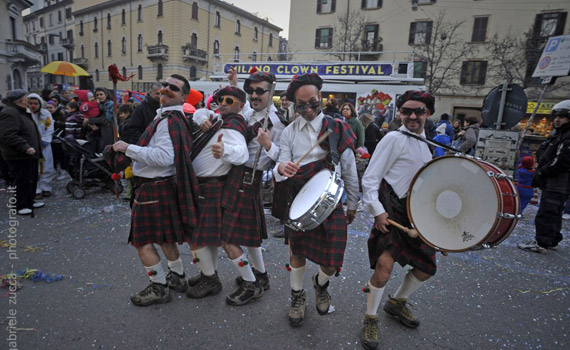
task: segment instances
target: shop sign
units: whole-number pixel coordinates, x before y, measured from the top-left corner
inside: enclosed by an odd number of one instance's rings
[[[552,102],[541,102],[539,108],[537,111],[537,114],[550,114],[552,109],[556,103]],[[534,109],[536,108],[537,102],[528,102],[527,109],[526,113],[529,114],[533,113]]]

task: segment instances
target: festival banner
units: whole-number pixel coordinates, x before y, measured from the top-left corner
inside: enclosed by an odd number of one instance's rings
[[[259,64],[251,63],[240,63],[226,64],[223,71],[227,74],[232,66],[237,72],[238,76],[243,75],[248,75],[251,68],[256,67],[258,71],[275,74],[280,77],[291,77],[299,74],[316,73],[323,77],[356,77],[369,78],[390,77],[393,72],[393,66],[389,63],[369,63],[350,62],[346,63],[328,63],[310,64],[288,63],[263,63]]]

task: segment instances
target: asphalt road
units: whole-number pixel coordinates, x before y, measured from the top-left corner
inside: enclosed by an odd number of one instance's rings
[[[127,244],[130,213],[127,203],[117,200],[110,193],[94,192],[82,200],[73,200],[60,181],[45,208],[36,211],[36,218],[18,217],[16,230],[10,228],[7,206],[10,197],[5,188],[0,191],[0,239],[7,243],[11,237],[17,245],[11,248],[4,245],[0,250],[0,275],[27,269],[37,269],[63,278],[52,282],[19,279],[22,288],[13,294],[8,287],[0,288],[0,349],[73,349],[360,349],[359,336],[367,299],[362,291],[371,274],[368,264],[366,240],[372,221],[367,212],[359,212],[356,220],[349,228],[349,239],[342,274],[331,281],[330,290],[334,311],[322,317],[316,312],[310,278],[319,268],[310,262],[305,279],[308,301],[306,320],[301,328],[293,329],[287,323],[290,289],[286,264],[288,251],[282,240],[272,237],[263,244],[271,287],[260,300],[241,307],[231,307],[225,304],[225,297],[235,289],[234,279],[236,272],[224,253],[220,251],[219,273],[224,289],[219,295],[201,300],[192,300],[180,293],[168,304],[143,308],[131,305],[129,296],[145,287],[148,281],[135,249]],[[408,329],[380,310],[380,349],[570,349],[570,243],[563,241],[557,250],[544,255],[520,251],[515,243],[534,237],[533,219],[537,207],[530,205],[512,235],[497,248],[444,255],[438,254],[438,273],[409,299],[416,307],[415,313],[423,322],[417,330]],[[392,280],[387,285],[382,302],[396,290],[407,268],[395,266]],[[198,272],[197,266],[192,265],[188,246],[183,246],[181,250],[186,272],[191,275]],[[271,233],[281,230],[276,220],[268,216],[268,226]],[[567,237],[570,224],[566,220],[563,233]]]

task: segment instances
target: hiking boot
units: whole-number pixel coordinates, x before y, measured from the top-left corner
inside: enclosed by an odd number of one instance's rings
[[[306,294],[304,290],[296,291],[292,290],[291,295],[291,303],[290,310],[288,316],[289,321],[291,326],[296,327],[300,327],[304,321],[305,311]]]
[[[518,244],[518,248],[524,250],[537,253],[546,254],[547,252],[547,248],[542,248],[544,247],[539,246],[536,240],[531,240],[526,242],[520,243]]]
[[[152,282],[145,288],[145,289],[141,291],[130,297],[132,303],[137,306],[146,306],[154,304],[159,304],[166,303],[171,301],[171,296],[168,287],[164,285]]]
[[[368,350],[375,350],[378,348],[379,340],[378,317],[377,315],[372,316],[366,314],[363,323],[363,328],[360,340],[363,347]]]
[[[384,307],[384,311],[393,316],[398,318],[402,324],[408,327],[412,328],[416,328],[420,325],[420,321],[414,316],[407,306],[407,302],[406,299],[396,299],[389,296],[389,300],[385,303]]]
[[[191,287],[195,286],[199,283],[202,278],[202,273],[199,273],[199,274],[192,277],[187,280],[187,282],[190,288]],[[217,276],[217,271],[215,271],[215,275]]]
[[[318,285],[318,273],[313,276],[313,285],[315,290],[316,302],[316,306],[317,310],[320,315],[326,315],[329,309],[331,297],[327,290],[329,285],[329,281],[323,286]]]
[[[186,292],[187,288],[188,288],[188,284],[185,278],[185,274],[181,275],[178,274],[172,271],[169,271],[166,278],[167,282],[167,286],[177,292],[182,293]]]
[[[269,281],[269,277],[267,272],[262,273],[257,270],[254,268],[252,268],[254,274],[256,278],[256,280],[258,280],[265,291],[269,289],[270,286]],[[241,286],[244,280],[241,276],[236,277],[236,282],[238,286]]]
[[[242,281],[242,284],[240,284],[238,290],[237,290],[226,298],[226,302],[228,305],[237,306],[245,305],[254,299],[257,299],[263,296],[263,289],[258,279],[254,282],[248,281]]]
[[[186,293],[189,298],[194,298],[196,299],[205,297],[209,295],[215,295],[219,293],[222,289],[222,285],[219,279],[217,273],[211,276],[207,276],[202,274],[200,281],[196,285],[189,287],[186,291]]]

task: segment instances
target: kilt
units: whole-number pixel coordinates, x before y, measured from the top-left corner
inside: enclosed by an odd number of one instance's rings
[[[198,225],[194,229],[191,238],[188,242],[192,248],[206,246],[220,246],[222,241],[221,236],[222,227],[223,209],[221,203],[222,195],[225,183],[224,181],[212,182],[208,182],[199,184],[199,195],[198,199],[199,213]]]
[[[190,239],[191,233],[191,228],[187,227],[183,224],[182,217],[178,203],[178,196],[176,182],[176,177],[170,177],[141,183],[135,191],[132,207],[131,226],[128,242],[137,248],[149,244],[172,244],[176,243],[181,244]]]
[[[288,196],[289,194],[289,186],[290,182],[287,178],[287,180],[279,182],[276,181],[274,187],[272,206],[272,216],[273,216],[283,222],[288,219],[287,215],[288,211],[288,207],[290,200]]]
[[[409,265],[414,267],[421,271],[433,276],[436,272],[435,255],[435,250],[422,241],[420,238],[411,238],[405,233],[390,225],[388,234],[373,228],[368,243],[368,248],[370,267],[374,269],[377,261],[381,254],[386,250],[390,252],[395,261],[402,266]],[[379,192],[379,199],[390,218],[407,227],[411,226],[408,216],[406,205],[406,198],[400,199],[386,181],[382,179]]]
[[[262,172],[258,171],[258,175],[256,176],[252,185],[242,183],[240,186],[238,200],[231,210],[225,209],[223,213],[222,227],[224,228],[222,235],[222,241],[232,244],[248,247],[260,247],[263,239],[267,239],[267,230],[263,205],[261,199],[261,178]]]

